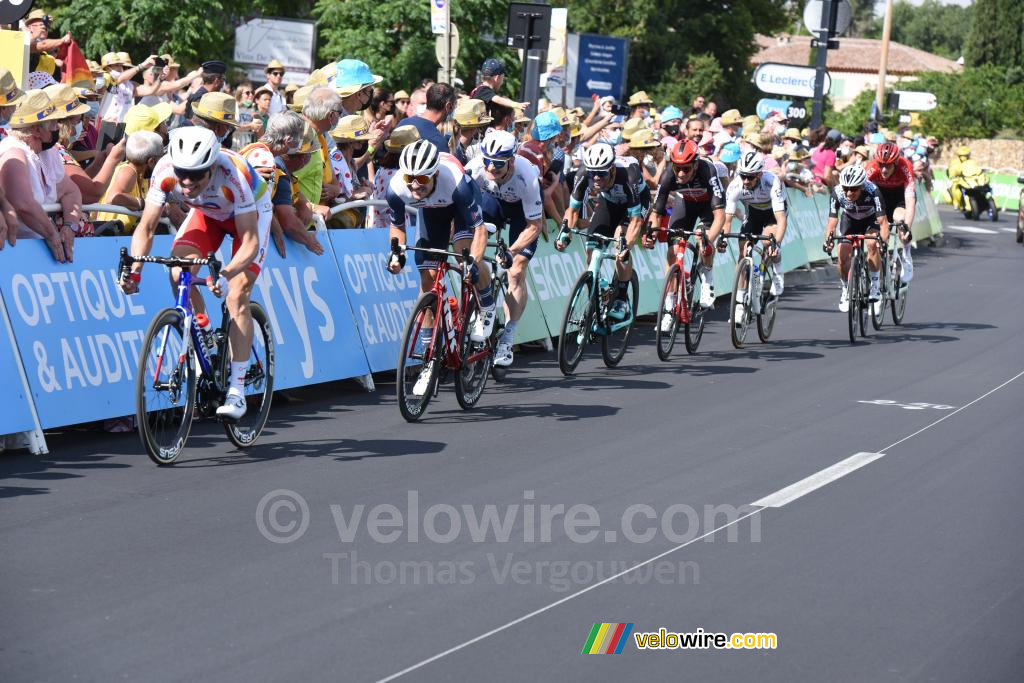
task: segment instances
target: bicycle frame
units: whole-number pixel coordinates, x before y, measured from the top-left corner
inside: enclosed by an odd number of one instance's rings
[[[690,237],[702,237],[707,245],[706,232],[703,227],[698,231],[688,231],[680,229],[673,229],[664,227],[668,239],[679,238],[672,247],[674,255],[674,263],[680,268],[681,276],[677,289],[677,300],[675,314],[678,320],[684,324],[690,324],[692,317],[690,302],[687,297],[686,286],[690,276],[690,271],[686,268],[685,259],[687,251],[692,251],[692,258],[691,265],[696,267],[699,263],[701,249],[688,241]]]
[[[587,270],[591,273],[594,284],[591,297],[593,309],[599,313],[598,320],[606,320],[606,307],[600,285],[601,272],[601,266],[604,260],[615,260],[616,256],[611,253],[611,247],[613,243],[618,244],[621,251],[624,238],[610,238],[599,235],[592,235],[574,228],[570,231],[587,238],[587,247],[591,252]],[[632,324],[632,320],[628,319],[608,325],[603,325],[601,329],[595,330],[600,334],[608,334],[625,328]]]

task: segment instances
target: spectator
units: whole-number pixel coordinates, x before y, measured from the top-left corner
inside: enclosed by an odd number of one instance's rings
[[[0,142],[10,133],[10,127],[9,122],[17,104],[24,93],[18,86],[13,75],[8,69],[0,67]]]
[[[397,174],[400,154],[404,147],[420,139],[418,131],[414,126],[407,125],[396,127],[384,142],[384,154],[376,165],[376,171],[374,177],[372,199],[384,201],[386,197],[386,192],[392,178]],[[388,228],[390,224],[387,210],[372,206],[368,210],[368,219],[367,228]]]
[[[24,20],[25,31],[29,36],[30,53],[53,52],[72,41],[72,37],[70,31],[58,39],[49,39],[47,34],[53,18],[40,9],[32,9]]]
[[[363,111],[369,106],[373,96],[373,88],[383,80],[381,76],[372,74],[370,69],[366,63],[353,59],[343,59],[338,62],[334,86],[341,98],[341,109],[340,114],[344,116]]]
[[[637,160],[640,164],[644,180],[650,189],[654,190],[658,183],[665,158],[663,145],[655,138],[654,132],[650,130],[643,130],[634,135],[629,143],[629,155]]]
[[[314,156],[319,157],[321,148],[317,130],[308,120],[303,118],[304,125],[301,141],[296,145],[288,149],[281,157],[284,169],[287,171],[292,189],[293,206],[295,206],[299,220],[305,225],[309,225],[312,221],[316,206],[314,201],[307,198],[302,190],[296,172],[310,165]],[[267,124],[272,128],[277,114]]]
[[[484,61],[481,67],[481,81],[470,93],[470,97],[484,102],[492,116],[491,107],[492,103],[506,107],[527,109],[531,104],[527,102],[518,102],[498,94],[505,81],[505,69],[502,62],[494,58],[489,58]]]
[[[76,185],[82,196],[82,202],[88,204],[97,202],[103,195],[113,175],[115,168],[123,157],[124,145],[120,142],[114,146],[101,165],[95,163],[91,165],[88,173],[84,170],[69,150],[78,139],[84,135],[83,115],[89,111],[89,107],[80,101],[71,85],[55,84],[44,89],[55,109],[64,115],[58,122],[59,130],[59,143],[53,147],[63,164],[65,174]]]
[[[704,115],[710,120],[713,120],[717,115],[717,104],[713,101],[707,101],[703,110]]]
[[[706,101],[704,95],[699,95],[694,98],[689,114],[693,117],[702,113],[705,106]]]
[[[797,147],[790,152],[789,157],[783,168],[782,179],[785,185],[801,191],[808,197],[812,196],[815,184],[813,172],[805,166],[805,160],[809,158],[807,150],[802,147]]]
[[[482,100],[474,99],[463,99],[457,105],[454,111],[453,118],[455,122],[455,133],[450,144],[450,152],[464,165],[472,158],[477,155],[479,145],[487,129],[493,121],[492,117],[487,114],[487,106]]]
[[[525,141],[528,134],[528,128],[531,122],[530,118],[526,116],[523,109],[514,109],[514,134],[519,141]]]
[[[165,146],[168,142],[169,130],[169,122],[172,115],[172,106],[167,103],[159,103],[151,107],[140,104],[136,105],[129,109],[125,116],[125,136],[140,131],[156,132],[163,139]]]
[[[719,162],[726,166],[730,179],[735,179],[736,165],[741,155],[741,151],[738,143],[734,142],[729,142],[721,147],[717,158]]]
[[[191,124],[209,129],[214,132],[223,147],[230,147],[230,139],[234,131],[238,126],[237,106],[235,100],[231,95],[221,92],[207,92],[192,107],[193,115]]]
[[[291,105],[293,101],[293,97],[296,92],[299,88],[296,84],[288,84],[284,90],[284,94],[286,105]]]
[[[165,143],[159,134],[148,130],[139,130],[126,135],[124,145],[125,161],[118,164],[113,174],[113,178],[99,203],[121,206],[133,211],[141,212],[144,207],[144,199],[148,191],[150,178],[157,162],[163,156]],[[138,217],[110,212],[98,212],[94,221],[98,224],[115,221],[119,223],[117,233],[130,234],[138,223]],[[179,222],[185,217],[179,207]]]
[[[558,205],[558,198],[561,193],[555,178],[548,169],[558,137],[562,134],[562,127],[557,115],[550,111],[539,114],[535,119],[530,138],[519,147],[518,154],[529,160],[539,169],[545,209],[548,217],[560,222],[564,213],[564,208]],[[621,143],[621,120],[618,135]]]
[[[715,141],[716,149],[720,150],[727,144],[737,141],[737,135],[741,128],[743,120],[738,109],[731,109],[723,113],[719,120],[721,128],[720,132],[715,133]]]
[[[837,176],[835,172],[836,162],[836,151],[842,139],[842,134],[836,129],[827,130],[824,126],[814,131],[816,138],[820,139],[821,143],[817,145],[812,153],[813,171],[817,182],[829,188],[837,183]]]
[[[404,118],[409,118],[421,115],[426,111],[426,88],[418,88],[413,91],[406,108]]]
[[[4,205],[4,215],[9,218],[7,240],[13,245],[12,234],[18,238],[43,237],[56,262],[63,263],[73,260],[74,227],[81,222],[81,196],[77,188],[64,174],[63,164],[52,154],[42,154],[57,144],[57,122],[65,112],[58,112],[53,106],[48,96],[42,90],[30,90],[20,99],[10,120],[11,134],[0,142],[0,184],[10,205],[10,211]],[[62,223],[58,229],[43,207],[60,202]]]
[[[227,70],[227,66],[223,61],[211,60],[202,64],[202,85],[187,98],[184,115],[187,120],[193,118],[193,107],[206,93],[217,93],[221,92],[225,83],[225,77]]]
[[[254,120],[259,121],[264,131],[270,115],[270,105],[274,92],[265,86],[261,86],[254,91],[254,100],[255,108],[253,114]]]
[[[441,152],[449,152],[448,143],[439,130],[439,126],[453,114],[456,102],[455,93],[451,86],[446,84],[434,83],[426,92],[426,109],[423,114],[409,117],[399,122],[399,125],[413,125],[418,131],[421,139],[429,140]]]
[[[302,108],[303,115],[312,126],[318,139],[316,152],[307,165],[294,174],[305,197],[315,205],[314,210],[326,219],[329,214],[329,207],[339,196],[341,189],[338,179],[334,175],[330,160],[330,155],[333,149],[333,142],[329,144],[326,135],[340,121],[341,101],[340,94],[330,87],[316,87],[307,97]]]
[[[691,117],[686,121],[685,138],[691,140],[696,144],[699,144],[704,135],[705,129],[705,123],[702,119]]]
[[[106,71],[105,78],[106,93],[101,103],[99,113],[102,126],[108,133],[109,138],[120,137],[126,112],[134,103],[135,84],[132,80],[142,70],[154,65],[155,56],[150,56],[141,65],[133,66],[127,52],[106,53],[102,59],[102,67]]]
[[[365,157],[370,137],[370,127],[361,115],[351,115],[342,118],[330,134],[336,144],[336,149],[332,151],[330,159],[334,173],[339,179],[341,186],[340,200],[357,200],[366,199],[372,192],[372,185],[368,182],[362,182],[358,176],[358,171],[361,166],[356,163],[358,159]],[[343,227],[358,227],[354,225],[347,225]]]
[[[664,108],[661,114],[661,122],[660,129],[662,133],[661,143],[666,150],[670,148],[683,137],[681,133],[682,115],[682,111],[677,107],[671,105]]]
[[[631,107],[630,118],[648,119],[650,116],[650,109],[653,104],[653,102],[646,92],[641,90],[633,94],[626,103]]]
[[[406,111],[410,100],[409,94],[404,90],[400,90],[393,94],[394,103],[393,110],[396,120],[407,117]]]
[[[396,101],[390,90],[378,86],[373,88],[372,95],[368,107],[364,110],[363,115],[368,125],[381,121],[391,124],[395,120],[394,113]]]
[[[272,59],[266,66],[264,71],[267,81],[264,87],[271,91],[270,115],[286,110],[286,101],[285,96],[281,89],[285,68],[283,64],[276,59]]]
[[[862,165],[866,163],[871,157],[871,153],[867,145],[860,145],[855,147],[853,155],[855,160]]]
[[[233,136],[233,147],[236,151],[250,144],[262,134],[262,122],[257,118],[254,97],[254,90],[251,82],[244,81],[235,88],[236,107],[238,114],[238,129]]]

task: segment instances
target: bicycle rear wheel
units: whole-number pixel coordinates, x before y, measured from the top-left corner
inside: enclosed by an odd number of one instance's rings
[[[255,302],[250,302],[250,310],[253,321],[253,338],[250,348],[244,386],[247,404],[246,414],[236,422],[224,422],[225,433],[231,442],[238,448],[244,448],[252,445],[260,435],[268,419],[273,393],[275,361],[273,337],[267,315],[261,305]],[[220,371],[221,386],[228,387],[231,364],[227,341],[230,336],[226,334],[223,348],[220,353],[221,363]],[[229,321],[224,332],[229,333],[233,321]]]
[[[859,305],[858,309],[859,321],[859,331],[861,337],[866,337],[868,333],[869,310],[873,305],[869,297],[870,291],[870,272],[868,268],[866,256],[860,257],[859,288]]]
[[[892,318],[895,325],[901,325],[905,315],[910,284],[902,282],[903,262],[902,257],[896,257],[893,262],[892,273],[892,280],[894,288],[894,296],[891,302],[891,308]]]
[[[136,381],[136,420],[140,438],[149,458],[158,465],[170,465],[180,456],[190,431],[195,403],[197,377],[189,332],[184,329],[184,317],[177,309],[165,309],[154,318],[146,334],[140,355]]]
[[[886,254],[881,260],[881,270],[879,274],[880,288],[880,298],[878,302],[869,304],[871,321],[873,328],[877,331],[881,329],[884,323],[886,308],[886,302],[889,295],[889,289],[891,285],[889,278],[889,259]]]
[[[730,330],[732,342],[735,348],[739,349],[743,347],[750,322],[752,317],[750,304],[752,299],[750,289],[752,281],[752,260],[749,256],[742,259],[737,267],[730,303]],[[737,320],[737,307],[741,308]],[[747,285],[740,287],[745,279]],[[743,296],[739,295],[742,290]]]
[[[679,265],[673,265],[666,276],[664,288],[655,322],[656,346],[659,358],[663,361],[668,361],[675,342],[675,338],[679,328],[679,310],[686,302],[677,299],[681,290],[683,273]],[[665,316],[670,316],[671,324],[668,330],[662,330],[662,321]],[[667,303],[671,297],[676,297],[675,305],[671,306]]]
[[[494,348],[491,344],[492,336],[482,342],[471,341],[470,331],[481,313],[475,295],[470,297],[472,302],[463,313],[462,338],[460,346],[461,366],[455,374],[454,387],[457,400],[460,406],[465,410],[473,408],[484,391],[494,355]]]
[[[686,302],[689,307],[689,322],[684,324],[684,340],[687,351],[691,355],[697,352],[704,331],[706,310],[700,304],[700,293],[697,288],[701,278],[698,272],[699,259],[697,249],[692,250],[693,259],[689,275],[684,284],[686,288]]]
[[[853,251],[851,258],[847,280],[848,306],[848,327],[850,342],[855,344],[859,333],[858,326],[860,320],[860,311],[859,313],[861,295],[860,288],[860,269],[861,271],[859,252]]]
[[[585,272],[578,279],[568,300],[559,337],[558,359],[561,372],[566,375],[572,374],[581,359],[584,349],[590,338],[592,321],[594,315],[592,290],[595,285],[590,272]]]
[[[609,320],[609,331],[602,338],[602,357],[606,367],[616,367],[625,354],[630,336],[636,320],[638,304],[639,290],[638,276],[634,270],[631,276],[627,291],[627,299],[630,304],[630,318],[629,323],[614,331],[610,331],[613,324],[622,324],[621,322]],[[614,292],[618,286],[618,280],[613,278],[612,288]]]
[[[495,283],[494,289],[495,293],[496,319],[490,342],[493,349],[497,349],[498,344],[503,335],[506,324],[506,318],[504,304],[505,294],[507,290],[507,273],[502,272],[500,276],[501,280]],[[507,375],[508,367],[495,365],[492,358],[491,367],[491,374],[494,380],[500,383],[504,381]]]
[[[771,263],[767,263],[761,292],[757,293],[761,301],[760,312],[757,316],[757,329],[759,338],[763,343],[768,342],[772,333],[776,318],[778,297],[771,295],[770,284],[773,280],[774,270],[778,265]]]
[[[396,383],[397,399],[400,411],[405,420],[411,422],[418,420],[425,411],[428,404],[433,396],[437,381],[442,353],[440,349],[434,347],[435,341],[441,338],[439,331],[435,330],[433,340],[421,349],[419,345],[420,332],[424,325],[425,318],[435,313],[437,305],[437,296],[432,292],[427,292],[420,295],[415,304],[405,329],[396,372]],[[422,393],[416,394],[415,389],[422,372],[429,373],[421,385]],[[434,320],[435,325],[441,321]]]

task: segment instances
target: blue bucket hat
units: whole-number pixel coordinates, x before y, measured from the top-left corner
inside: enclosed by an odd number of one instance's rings
[[[348,96],[354,94],[366,86],[375,85],[383,80],[382,76],[373,75],[365,62],[353,59],[343,59],[338,62],[334,86],[341,96]]]
[[[668,105],[661,113],[661,121],[664,122],[676,119],[682,120],[683,116],[682,111],[676,106]]]
[[[729,164],[737,162],[740,157],[740,146],[736,143],[728,143],[723,146],[719,159],[723,163]]]
[[[880,144],[886,142],[885,134],[881,133],[874,133],[869,136],[868,143],[871,144]]]
[[[531,134],[534,139],[543,142],[551,139],[557,136],[563,131],[558,117],[553,111],[545,111],[538,115],[534,120],[534,125]]]

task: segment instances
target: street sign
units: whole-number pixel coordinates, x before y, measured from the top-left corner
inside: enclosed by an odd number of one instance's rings
[[[801,122],[807,119],[808,112],[804,101],[800,100],[793,103],[786,111],[787,118],[788,118],[791,125],[795,124],[797,121]]]
[[[445,35],[437,35],[435,41],[435,55],[440,65],[444,67],[445,61]],[[453,23],[451,27],[451,59],[453,63],[457,58],[459,50],[459,32],[457,26]]]
[[[533,49],[542,50],[547,48],[551,31],[551,21],[552,9],[550,5],[526,3],[510,3],[507,18],[507,24],[506,47],[529,50]]]
[[[316,22],[309,20],[265,18],[253,19],[235,28],[233,59],[237,63],[245,66],[261,80],[265,79],[264,69],[271,59],[276,59],[285,65],[284,83],[300,85],[305,82],[305,76],[313,71],[317,34]]]
[[[927,111],[936,108],[937,104],[937,99],[935,95],[927,92],[911,91],[895,91],[893,94],[898,97],[898,102],[895,108],[900,110],[911,111]]]
[[[755,112],[760,119],[765,120],[774,111],[786,113],[793,103],[789,100],[776,99],[766,98],[762,98],[757,103]]]
[[[446,31],[446,25],[448,21],[448,4],[449,0],[428,0],[430,4],[432,34],[443,35]]]
[[[34,0],[0,0],[0,24],[17,24],[18,21],[28,14],[32,7]],[[17,30],[17,25],[13,27]]]
[[[828,30],[828,22],[829,18],[825,12],[825,4],[823,0],[810,0],[805,6],[803,14],[804,25],[812,35],[816,35],[822,31]],[[852,15],[850,3],[846,0],[836,0],[839,6],[836,21],[835,31],[832,35],[842,35],[850,26]]]
[[[576,82],[576,99],[587,99],[592,95],[605,96],[609,95],[621,102],[625,96],[628,55],[628,39],[588,34],[580,34],[579,40]]]
[[[773,63],[764,63],[757,67],[754,73],[754,83],[763,92],[772,94],[789,95],[797,97],[813,98],[816,72],[815,68]],[[830,90],[831,82],[829,75],[825,71],[824,76],[824,89],[826,93]]]

